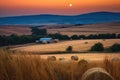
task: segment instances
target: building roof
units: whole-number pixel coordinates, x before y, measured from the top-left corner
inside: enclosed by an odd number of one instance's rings
[[[49,41],[53,38],[40,38],[39,41]]]

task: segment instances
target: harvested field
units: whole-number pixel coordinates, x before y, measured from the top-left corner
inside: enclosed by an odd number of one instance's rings
[[[77,40],[65,41],[57,43],[45,44],[39,44],[26,46],[14,48],[11,49],[14,50],[20,51],[35,52],[48,52],[61,51],[65,51],[68,46],[72,46],[73,47],[73,51],[86,51],[90,49],[91,47],[92,46],[96,43],[100,42],[105,46],[103,47],[108,47],[116,43],[120,43],[120,39],[108,39],[104,41],[105,40],[99,39],[101,40]],[[88,42],[88,44],[84,44],[87,42]]]
[[[48,33],[54,33],[52,34],[56,33],[59,33],[71,36],[72,35],[76,34],[77,35],[82,35],[97,34],[101,34],[112,33],[116,33],[116,34],[120,33],[120,23],[119,22],[117,23],[113,23],[99,24],[84,25],[79,26],[75,26],[64,28],[60,28],[56,29],[52,28],[54,29],[48,29]]]
[[[41,58],[40,56],[36,55],[29,55],[31,54],[26,55],[18,54],[18,51],[16,54],[11,52],[12,51],[4,50],[6,49],[2,50],[0,48],[0,80],[116,80],[120,80],[120,61],[115,62],[110,60],[111,59],[106,58],[105,57],[103,61],[99,61],[89,62],[89,60],[87,64],[81,63],[80,65],[78,62],[74,61],[70,62],[72,61],[50,61],[42,59]],[[101,57],[103,56],[98,56]],[[102,79],[101,78],[102,76]]]
[[[12,34],[21,35],[31,35],[31,30],[29,26],[22,26],[18,25],[20,26],[0,26],[0,35],[4,35],[8,36]]]
[[[105,59],[107,56],[109,59],[113,59],[114,57],[118,57],[118,55],[120,59],[120,54],[118,53],[119,54],[113,53],[106,53],[108,54],[104,53],[80,53],[76,54],[74,53],[72,54],[54,54],[50,55],[52,54],[46,55],[41,55],[41,58],[46,59],[47,59],[48,56],[54,56],[58,59],[56,60],[59,60],[59,58],[65,58],[66,61],[70,60],[69,61],[71,60],[71,56],[78,56],[79,57],[78,61],[82,59],[84,59],[88,61],[101,61]]]
[[[14,48],[11,49],[13,50],[20,51],[31,52],[35,52],[37,53],[42,57],[40,58],[47,59],[48,56],[55,56],[58,61],[61,58],[65,58],[65,60],[71,60],[71,56],[78,56],[80,61],[80,59],[85,59],[89,61],[99,61],[104,60],[105,57],[108,57],[112,59],[114,57],[120,56],[118,52],[117,54],[115,53],[73,53],[75,52],[71,53],[67,53],[63,54],[59,53],[59,51],[65,51],[68,46],[72,46],[74,51],[86,51],[90,49],[92,45],[93,46],[96,43],[100,42],[103,43],[104,47],[108,47],[115,43],[120,43],[120,39],[110,39],[106,40],[105,41],[103,40],[81,40],[65,41],[57,43],[45,44],[37,44],[25,46]],[[44,54],[48,52],[57,52],[54,54]],[[41,54],[43,51],[44,53],[41,56]],[[85,42],[88,42],[88,44],[85,44]]]
[[[52,34],[57,33],[65,34],[70,36],[75,34],[78,35],[82,35],[97,34],[103,34],[110,33],[114,33],[118,34],[119,33],[120,35],[120,22],[113,22],[109,23],[105,23],[97,24],[92,24],[77,26],[71,26],[67,25],[67,27],[63,28],[62,27],[66,25],[61,25],[62,26],[58,25],[47,25],[43,27],[39,27],[42,28],[46,28],[48,33]],[[3,35],[9,35],[13,34],[22,35],[29,35],[31,34],[31,30],[30,27],[32,26],[24,25],[25,26],[17,25],[15,26],[13,25],[9,26],[0,26],[0,34]]]

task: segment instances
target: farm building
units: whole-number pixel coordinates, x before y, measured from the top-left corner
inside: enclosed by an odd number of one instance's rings
[[[41,43],[49,43],[53,42],[53,39],[51,38],[40,38],[39,41]]]

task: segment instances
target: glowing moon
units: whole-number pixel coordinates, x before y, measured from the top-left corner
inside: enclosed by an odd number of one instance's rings
[[[71,7],[74,5],[70,4],[68,5]]]

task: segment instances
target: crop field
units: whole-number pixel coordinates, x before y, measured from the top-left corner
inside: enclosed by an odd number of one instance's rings
[[[108,54],[104,53],[80,53],[78,54],[75,53],[71,54],[54,54],[50,55],[52,54],[45,55],[41,55],[40,54],[41,58],[46,59],[49,57],[47,56],[55,56],[58,62],[60,58],[64,58],[66,62],[67,61],[71,61],[71,56],[78,56],[79,60],[78,58],[78,61],[82,59],[84,59],[88,61],[88,62],[95,61],[99,61],[97,62],[102,61],[106,58],[113,59],[115,57],[119,57],[120,59],[120,54],[119,53],[115,54],[117,53],[106,53]]]
[[[120,34],[120,29],[119,25],[120,27],[120,22],[112,22],[110,23],[93,24],[84,25],[76,26],[68,26],[64,28],[61,28],[66,25],[60,25],[62,26],[58,25],[50,25],[52,26],[48,25],[47,25],[42,28],[46,28],[49,35],[50,34],[58,33],[70,36],[75,34],[78,35],[83,35],[96,34],[100,34],[113,33]],[[6,35],[8,36],[12,34],[21,35],[28,35],[32,34],[31,29],[30,27],[32,26],[27,25],[21,26],[23,25],[19,25],[13,26],[15,25],[8,26],[4,26],[0,25],[0,34],[2,35]]]
[[[120,39],[110,39],[104,40],[100,39],[102,40],[77,40],[65,41],[56,43],[46,44],[36,44],[19,47],[13,48],[11,50],[19,51],[28,52],[37,53],[42,57],[40,58],[47,59],[49,55],[50,56],[55,56],[58,61],[61,58],[65,58],[65,60],[71,60],[71,56],[78,56],[80,60],[81,59],[85,59],[89,61],[99,61],[104,60],[105,57],[113,58],[114,57],[120,56],[119,53],[103,53],[105,52],[99,53],[83,53],[84,51],[88,51],[91,47],[92,46],[96,43],[101,42],[104,46],[106,48],[112,45],[112,44],[119,43],[120,43]],[[72,46],[73,47],[73,51],[77,51],[79,52],[77,53],[68,53],[70,52],[66,53],[59,53],[59,51],[65,51],[68,46]],[[56,53],[52,54],[51,53],[55,52]],[[86,45],[85,42],[88,42]],[[80,50],[81,53],[79,53]],[[48,53],[50,54],[46,54],[47,53]]]
[[[52,34],[57,33],[58,33],[71,36],[72,35],[82,35],[97,34],[101,34],[112,33],[116,33],[116,34],[120,33],[120,26],[119,28],[120,24],[119,22],[117,23],[112,23],[98,24],[93,24],[89,25],[91,24],[87,25],[75,26],[63,28],[59,28],[55,29],[56,28],[48,29],[48,33],[54,33]]]
[[[17,26],[12,25],[10,26],[0,26],[0,35],[4,35],[8,36],[12,34],[21,35],[30,35],[31,34],[31,30],[29,26],[15,25]]]
[[[47,52],[54,51],[52,52],[57,51],[65,51],[68,46],[72,46],[73,47],[73,51],[86,51],[90,49],[91,47],[92,46],[96,43],[100,42],[105,46],[103,47],[108,47],[116,43],[120,43],[120,39],[108,39],[104,40],[100,39],[101,40],[78,40],[64,41],[56,43],[46,44],[38,44],[26,46],[14,48],[12,50],[22,51],[33,52]],[[87,41],[87,45],[86,43]]]

